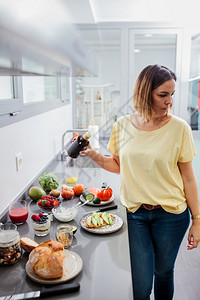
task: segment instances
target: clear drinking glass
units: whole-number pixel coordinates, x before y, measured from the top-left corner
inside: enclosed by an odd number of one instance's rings
[[[20,201],[15,201],[10,204],[9,207],[9,216],[12,222],[16,224],[16,225],[20,225],[26,222],[26,221],[28,217],[28,205],[26,201],[24,200],[18,200]]]
[[[51,222],[51,216],[47,216],[47,217],[44,218],[44,217],[39,221],[32,220],[33,230],[34,228],[34,234],[37,236],[45,236],[50,232]]]
[[[72,228],[73,229],[71,225],[65,224],[61,224],[63,225],[58,225],[57,228],[56,235],[56,239],[64,245],[64,248],[67,248],[71,246],[73,239],[73,232]]]

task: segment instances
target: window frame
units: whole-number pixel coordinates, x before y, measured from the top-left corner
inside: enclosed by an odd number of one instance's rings
[[[71,101],[71,78],[70,67],[68,74],[57,76],[57,80],[58,96],[56,99],[44,101],[34,103],[23,103],[22,80],[22,76],[11,76],[13,81],[13,98],[9,99],[2,99],[0,102],[0,128],[34,116],[69,104]],[[61,85],[62,83],[61,77],[69,78],[69,92],[64,98],[61,91],[62,89]]]

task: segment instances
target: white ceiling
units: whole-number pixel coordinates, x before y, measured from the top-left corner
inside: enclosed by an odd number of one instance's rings
[[[63,0],[63,1],[71,17],[71,22],[76,23],[87,23],[110,22],[169,22],[186,27],[194,34],[200,33],[200,20],[199,16],[200,6],[200,0],[192,0],[188,1],[178,0],[111,0]]]

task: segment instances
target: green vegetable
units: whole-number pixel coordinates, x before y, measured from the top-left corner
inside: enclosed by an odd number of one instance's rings
[[[59,185],[59,181],[55,174],[51,172],[47,172],[43,173],[39,178],[38,181],[41,187],[46,191],[50,191],[56,189]]]
[[[88,216],[90,217],[87,217],[87,223],[90,227],[91,224],[92,216]]]
[[[84,200],[89,200],[90,202],[94,199],[94,195],[91,193],[86,189],[82,192],[82,196],[86,199]]]
[[[102,219],[109,225],[110,223],[108,218],[108,214],[107,213],[103,213],[102,215]]]

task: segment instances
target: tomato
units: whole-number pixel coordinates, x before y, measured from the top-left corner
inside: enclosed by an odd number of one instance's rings
[[[76,196],[77,194],[77,196],[81,195],[85,188],[83,184],[78,184],[76,185],[72,188]]]
[[[65,199],[70,199],[74,196],[74,192],[73,189],[68,188],[64,188],[62,191],[61,196]]]
[[[95,187],[91,187],[87,189],[87,190],[91,193],[96,197],[97,197],[97,193],[100,192],[100,189]]]
[[[113,192],[111,188],[109,187],[106,188],[101,190],[97,193],[96,197],[98,197],[101,201],[105,201],[110,199],[112,196]]]

